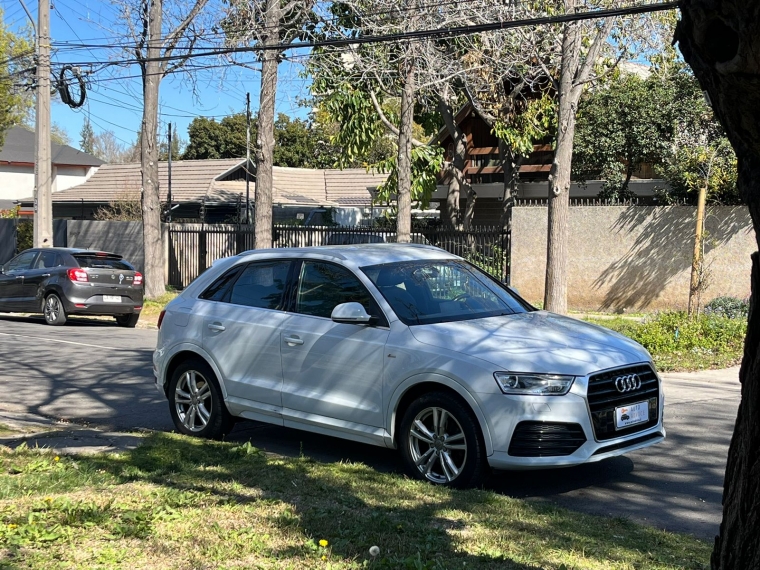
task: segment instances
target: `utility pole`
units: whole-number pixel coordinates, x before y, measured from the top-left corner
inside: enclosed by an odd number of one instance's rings
[[[245,179],[246,183],[246,224],[250,225],[251,221],[250,214],[250,192],[249,188],[250,180],[250,128],[251,124],[250,101],[250,94],[249,91],[246,95],[246,119],[247,123],[246,138],[246,165],[245,169],[246,177]]]
[[[168,207],[167,222],[171,224],[172,208],[172,139],[172,125],[171,121],[168,125],[168,197],[167,195]]]
[[[52,177],[50,127],[50,25],[49,0],[39,0],[38,6],[37,51],[36,133],[35,185],[34,194],[34,226],[33,243],[34,247],[53,247],[51,181]]]

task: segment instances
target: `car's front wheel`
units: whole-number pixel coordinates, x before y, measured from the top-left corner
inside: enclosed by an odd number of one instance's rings
[[[139,319],[140,313],[132,313],[134,314],[117,315],[115,318],[118,325],[122,327],[129,328],[135,328],[136,325]]]
[[[57,294],[51,293],[45,297],[43,308],[43,313],[46,323],[50,325],[62,325],[66,323],[67,318],[63,304]]]
[[[177,430],[183,434],[215,439],[220,439],[231,431],[234,423],[223,401],[221,390],[213,370],[205,361],[198,359],[190,359],[180,364],[174,372],[170,381],[168,392],[171,416]]]
[[[423,395],[413,402],[405,412],[401,425],[399,444],[408,473],[415,478],[426,480],[432,483],[460,488],[474,486],[480,483],[486,470],[485,451],[477,421],[470,409],[463,403],[453,396],[443,392],[434,392]]]

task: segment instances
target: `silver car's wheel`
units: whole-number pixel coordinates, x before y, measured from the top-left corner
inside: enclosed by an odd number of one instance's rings
[[[439,484],[450,483],[460,475],[467,462],[467,445],[465,436],[460,424],[446,409],[438,407],[429,407],[418,413],[413,422],[409,434],[409,443],[411,456],[420,473],[431,482]]]
[[[208,364],[203,360],[192,358],[181,363],[173,372],[167,391],[171,415],[177,431],[189,435],[218,439],[223,437],[233,428],[233,419],[226,407],[216,376]]]
[[[66,316],[65,311],[59,297],[55,294],[50,294],[45,299],[43,308],[43,312],[46,323],[52,325],[63,325],[66,321]]]
[[[212,395],[208,381],[198,371],[190,370],[182,375],[176,385],[174,396],[174,400],[177,416],[185,428],[189,431],[195,433],[202,431],[207,426],[210,419],[213,403]]]
[[[464,487],[477,485],[483,477],[486,465],[484,444],[477,421],[468,405],[452,394],[440,392],[433,392],[421,396],[410,404],[406,410],[401,423],[399,444],[408,472],[412,476],[436,484],[457,487]]]

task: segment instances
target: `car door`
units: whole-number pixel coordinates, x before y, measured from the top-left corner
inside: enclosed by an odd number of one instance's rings
[[[229,403],[240,406],[250,411],[247,417],[281,424],[282,364],[280,354],[280,331],[291,315],[282,310],[291,263],[290,259],[256,262],[234,269],[223,276],[218,281],[228,280],[228,284],[216,283],[207,290],[206,301],[213,306],[204,307],[203,347],[214,359],[222,375],[226,388]]]
[[[11,312],[24,310],[24,305],[23,301],[24,295],[24,280],[26,273],[31,267],[38,253],[36,250],[27,250],[14,258],[5,265],[3,274],[0,277],[0,307],[4,310]]]
[[[282,357],[284,378],[282,400],[286,426],[303,427],[303,422],[346,431],[368,431],[366,427],[382,428],[383,424],[382,386],[385,344],[389,335],[387,321],[367,289],[353,273],[346,268],[332,263],[306,260],[302,262],[295,297],[294,314],[282,330]],[[335,306],[346,302],[358,302],[363,304],[368,313],[379,317],[379,325],[336,324],[330,317]]]
[[[25,271],[22,285],[21,298],[21,302],[25,310],[32,312],[37,312],[41,311],[42,297],[40,290],[49,279],[56,268],[62,265],[61,257],[57,252],[50,250],[42,250],[31,268]]]

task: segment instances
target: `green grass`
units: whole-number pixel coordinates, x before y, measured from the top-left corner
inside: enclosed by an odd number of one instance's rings
[[[691,318],[683,312],[664,312],[647,317],[640,321],[624,318],[603,319],[587,318],[589,322],[614,330],[629,337],[643,345],[651,354],[659,370],[664,371],[682,371],[724,368],[740,364],[742,356],[747,324],[745,319],[732,319],[711,315],[701,315],[695,318]]]
[[[149,569],[200,568],[354,569],[359,568],[417,569],[473,568],[528,569],[706,569],[711,546],[694,538],[636,525],[626,520],[588,516],[564,510],[543,502],[532,503],[481,490],[458,491],[435,487],[352,463],[324,464],[301,458],[270,457],[251,446],[207,441],[168,434],[152,434],[138,449],[126,454],[58,458],[49,452],[24,448],[0,451],[0,567],[13,568]],[[375,558],[368,553],[373,545],[381,551]]]

